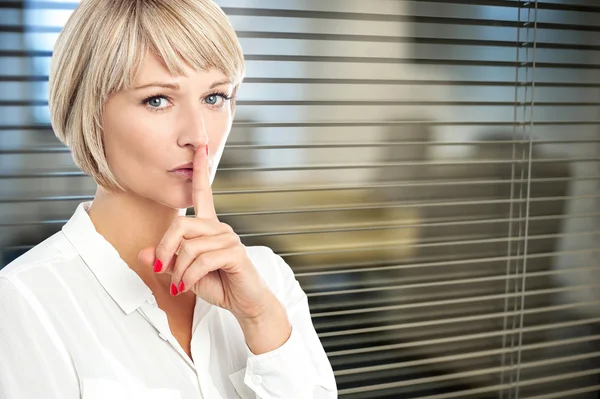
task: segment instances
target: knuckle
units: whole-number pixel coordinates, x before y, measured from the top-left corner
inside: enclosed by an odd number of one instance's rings
[[[231,246],[236,246],[241,243],[240,237],[238,235],[234,234],[230,234],[227,236],[228,244]]]
[[[157,254],[165,255],[168,252],[164,242],[161,241],[157,246],[156,251]]]
[[[175,220],[174,219],[174,224],[177,231],[180,232],[185,229],[185,228],[187,221],[187,217],[183,216],[177,216]]]
[[[222,231],[229,232],[233,233],[233,228],[229,225],[225,223],[221,222],[219,222],[219,226],[224,230]]]
[[[209,256],[206,254],[201,254],[196,258],[196,262],[199,266],[203,267],[206,267],[209,261]]]
[[[179,254],[180,256],[183,255],[187,256],[192,255],[192,246],[191,242],[187,240],[183,240],[179,248]]]

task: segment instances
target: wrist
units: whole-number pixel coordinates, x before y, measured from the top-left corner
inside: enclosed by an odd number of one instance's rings
[[[255,316],[249,317],[236,317],[242,330],[248,347],[253,354],[257,355],[271,351],[276,349],[283,345],[290,337],[292,327],[288,319],[286,310],[276,297],[273,296],[271,304],[261,313]]]

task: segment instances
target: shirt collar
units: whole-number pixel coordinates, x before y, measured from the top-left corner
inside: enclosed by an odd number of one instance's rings
[[[84,202],[79,205],[70,219],[62,228],[63,233],[79,254],[85,263],[96,277],[101,285],[126,314],[129,314],[138,308],[151,297],[152,291],[134,271],[130,269],[113,246],[100,234],[96,230],[87,212],[92,202]],[[179,213],[185,215],[186,210],[182,209]]]

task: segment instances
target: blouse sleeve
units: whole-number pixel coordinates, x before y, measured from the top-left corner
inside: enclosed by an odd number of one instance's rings
[[[281,257],[269,250],[270,254],[269,258],[273,260],[275,268],[283,277],[277,289],[279,298],[285,307],[292,326],[292,334],[286,343],[273,351],[258,355],[249,354],[244,383],[254,391],[259,399],[332,399],[337,398],[337,388],[331,365],[313,325],[309,309],[307,297],[295,277],[292,270]]]
[[[54,330],[41,307],[32,293],[15,281],[0,276],[0,399],[20,398],[25,399],[45,398],[52,399],[73,399],[80,398],[79,383],[70,358],[58,336],[54,334]]]

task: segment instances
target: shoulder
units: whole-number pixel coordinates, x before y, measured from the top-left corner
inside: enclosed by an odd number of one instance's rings
[[[294,273],[290,266],[278,255],[271,249],[265,246],[252,246],[246,248],[249,257],[263,279],[269,287],[280,300],[287,301],[300,298],[290,298],[297,296],[304,296],[304,293],[295,277]]]
[[[61,264],[65,264],[71,259],[77,256],[77,254],[67,240],[61,230],[11,262],[0,270],[0,280],[25,282],[29,280],[34,276],[42,275],[51,268],[59,268]]]

